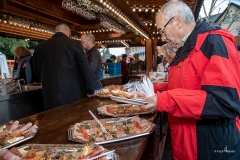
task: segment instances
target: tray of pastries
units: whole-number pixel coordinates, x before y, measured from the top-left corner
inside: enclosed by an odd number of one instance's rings
[[[119,160],[119,155],[115,154],[115,150],[110,151],[106,149],[99,145],[92,143],[88,143],[90,144],[28,144],[17,148],[15,147],[10,150],[6,149],[4,149],[0,150],[0,159],[7,160],[13,159],[16,160],[23,160],[27,159],[38,160]]]
[[[115,117],[131,116],[145,114],[153,113],[154,112],[153,108],[152,110],[147,110],[142,108],[138,105],[126,104],[111,104],[109,105],[105,105],[98,108],[97,107],[98,114],[106,116]]]
[[[4,148],[9,148],[14,146],[18,144],[28,140],[34,137],[38,130],[38,126],[34,125],[30,122],[26,124],[20,124],[19,121],[12,121],[12,120],[5,124],[0,126],[0,150]]]
[[[95,94],[97,96],[101,98],[111,98],[109,97],[115,93],[115,92],[119,92],[119,95],[122,94],[128,94],[127,89],[125,86],[119,85],[109,85],[111,86],[106,86],[102,89],[103,90]],[[118,93],[114,94],[117,95]]]
[[[78,123],[72,126],[68,129],[68,139],[72,141],[80,143],[93,142],[97,144],[103,144],[121,141],[138,137],[144,136],[152,133],[156,127],[157,126],[146,119],[140,118],[137,115],[133,117],[109,118],[110,119],[100,119],[100,121],[104,127],[107,131],[107,133],[104,133],[101,129],[100,125],[94,120],[89,120]]]

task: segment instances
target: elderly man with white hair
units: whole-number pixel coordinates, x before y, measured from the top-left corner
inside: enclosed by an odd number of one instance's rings
[[[168,118],[171,134],[171,141],[174,159],[179,160],[235,160],[240,159],[240,121],[239,117],[240,113],[240,56],[237,50],[234,36],[228,31],[217,26],[210,26],[210,24],[204,21],[195,22],[191,9],[182,1],[172,0],[162,6],[156,17],[156,26],[162,37],[162,40],[173,44],[179,47],[173,60],[170,65],[168,84],[168,90],[161,92],[145,100],[150,103],[142,108],[149,109],[153,108],[160,112],[166,111],[168,114]]]

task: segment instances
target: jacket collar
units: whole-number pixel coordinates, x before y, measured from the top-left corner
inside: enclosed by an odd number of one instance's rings
[[[206,32],[210,32],[212,30],[216,30],[221,29],[220,27],[215,25],[216,26],[210,26],[208,25],[210,24],[205,21],[198,21],[194,29],[187,39],[183,46],[178,49],[176,53],[176,55],[173,60],[171,64],[169,65],[176,65],[180,62],[186,59],[187,57],[193,49],[195,47],[198,36],[198,34],[201,34]]]
[[[59,36],[63,36],[68,37],[68,36],[61,32],[57,32],[51,37]]]
[[[88,53],[93,50],[97,49],[97,47],[95,46],[93,47],[89,50],[86,52]]]

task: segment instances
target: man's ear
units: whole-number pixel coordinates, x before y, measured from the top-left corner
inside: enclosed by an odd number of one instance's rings
[[[71,30],[69,30],[71,29],[67,30],[67,36],[70,37],[71,35]]]
[[[177,15],[174,17],[174,22],[173,22],[175,26],[177,26],[178,29],[181,29],[183,25],[183,21],[181,17]]]

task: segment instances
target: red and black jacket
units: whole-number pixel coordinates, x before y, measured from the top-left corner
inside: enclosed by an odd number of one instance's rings
[[[239,118],[240,112],[240,56],[237,50],[234,37],[226,30],[224,30],[217,26],[210,26],[205,22],[198,22],[192,33],[188,38],[183,47],[179,48],[175,57],[170,67],[168,90],[163,92],[158,92],[157,111],[168,111],[171,136],[171,140],[174,159],[189,160],[201,159],[204,160],[208,159],[212,160],[219,159],[240,159],[240,122]]]

